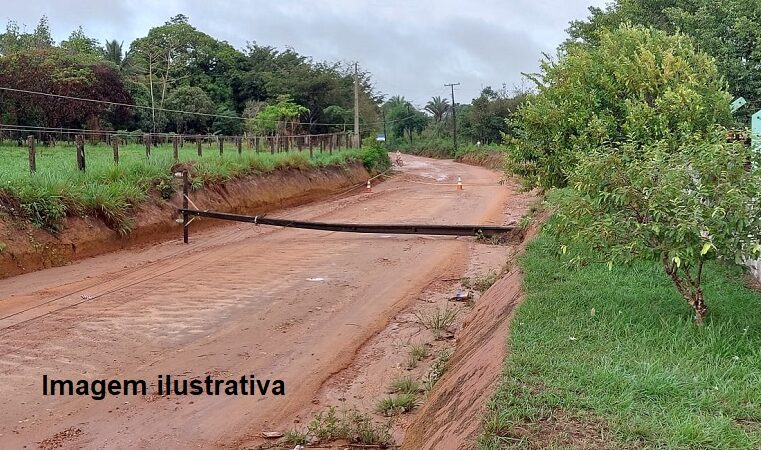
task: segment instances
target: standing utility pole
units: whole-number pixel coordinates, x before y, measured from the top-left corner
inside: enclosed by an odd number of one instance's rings
[[[452,102],[451,109],[452,107],[453,127],[453,138],[454,148],[455,154],[457,151],[457,138],[456,117],[456,113],[454,93],[454,86],[459,86],[460,84],[459,82],[457,83],[445,84],[445,87],[451,87],[451,94]]]
[[[388,138],[387,135],[386,123],[385,110],[381,109],[383,122],[384,141],[384,145]]]
[[[356,148],[360,148],[361,144],[359,132],[359,86],[358,67],[358,63],[355,63],[354,82],[354,123],[355,145]]]

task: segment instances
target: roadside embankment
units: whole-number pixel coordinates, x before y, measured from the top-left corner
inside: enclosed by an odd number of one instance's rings
[[[0,279],[45,268],[64,265],[70,262],[113,251],[152,243],[173,238],[181,234],[180,226],[174,221],[178,218],[176,209],[181,203],[181,193],[175,192],[169,200],[163,200],[160,196],[152,194],[149,200],[136,208],[133,212],[134,227],[129,234],[123,235],[110,227],[100,218],[89,216],[69,216],[64,219],[61,231],[55,234],[35,226],[28,221],[15,218],[8,214],[0,213]],[[192,193],[190,198],[199,208],[245,214],[259,214],[320,199],[366,181],[369,174],[361,162],[355,161],[340,165],[315,168],[291,168],[262,174],[250,175],[220,184],[209,185]],[[220,222],[205,220],[192,223],[195,229],[209,227]]]
[[[428,449],[448,449],[457,450],[472,447],[479,433],[487,403],[494,393],[503,370],[504,361],[507,355],[506,340],[509,334],[511,320],[515,310],[522,300],[522,272],[516,263],[504,276],[489,288],[477,302],[456,336],[457,345],[448,363],[446,371],[433,389],[406,432],[403,449],[417,450]],[[527,230],[522,243],[517,246],[511,261],[523,254],[526,243],[535,237],[540,224],[546,218],[541,214]]]

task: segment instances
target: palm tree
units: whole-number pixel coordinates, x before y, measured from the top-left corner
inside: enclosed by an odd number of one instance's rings
[[[450,106],[447,100],[439,96],[437,96],[432,98],[432,100],[428,102],[424,109],[432,114],[436,123],[441,122],[445,115],[449,110]]]
[[[119,42],[115,40],[107,41],[102,51],[104,59],[112,63],[119,68],[120,72],[126,75],[131,71],[131,60],[129,52],[126,56],[123,52],[123,42]]]

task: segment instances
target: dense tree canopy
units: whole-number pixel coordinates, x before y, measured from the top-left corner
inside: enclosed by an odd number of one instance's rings
[[[26,49],[0,57],[0,86],[39,92],[44,92],[121,103],[131,103],[132,99],[119,74],[111,65],[103,62],[93,62],[88,58],[73,54],[63,49],[50,47]],[[109,127],[114,123],[123,123],[129,119],[130,111],[122,107],[114,107],[99,103],[68,100],[13,92],[3,92],[0,96],[0,109],[3,123],[35,126],[80,128],[84,126]]]
[[[193,27],[185,15],[177,15],[162,25],[150,29],[146,36],[135,39],[128,47],[114,40],[100,41],[87,35],[80,27],[58,45],[53,41],[45,16],[31,33],[22,32],[16,22],[9,22],[5,32],[0,34],[0,79],[3,86],[115,101],[133,102],[143,108],[113,113],[112,109],[92,104],[80,108],[82,102],[54,99],[38,102],[41,98],[0,93],[4,123],[24,125],[86,127],[93,124],[106,129],[138,129],[163,132],[236,133],[245,130],[246,118],[252,119],[269,105],[276,106],[285,95],[300,107],[298,117],[289,117],[288,133],[323,132],[352,128],[354,103],[354,67],[336,63],[316,62],[292,49],[281,50],[251,43],[242,51]],[[381,97],[375,92],[369,73],[360,72],[360,119],[363,124],[378,126]],[[220,117],[162,112],[162,109],[202,112]]]

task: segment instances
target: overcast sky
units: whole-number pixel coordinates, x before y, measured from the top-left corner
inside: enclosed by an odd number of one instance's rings
[[[144,36],[151,27],[159,25],[178,13],[188,15],[193,26],[240,49],[249,41],[281,48],[288,46],[318,60],[358,61],[362,68],[372,73],[378,90],[387,95],[403,95],[421,107],[432,95],[450,95],[443,83],[460,82],[456,94],[458,102],[467,102],[485,86],[500,87],[504,82],[509,87],[520,84],[522,72],[536,72],[542,52],[552,52],[564,39],[568,21],[586,17],[589,5],[604,6],[606,0],[470,0],[270,0],[264,1],[156,0],[1,0],[0,19],[17,21],[31,31],[43,13],[47,15],[56,42],[66,38],[72,30],[81,24],[87,34],[101,40],[114,38],[125,42],[125,48],[136,37]]]

